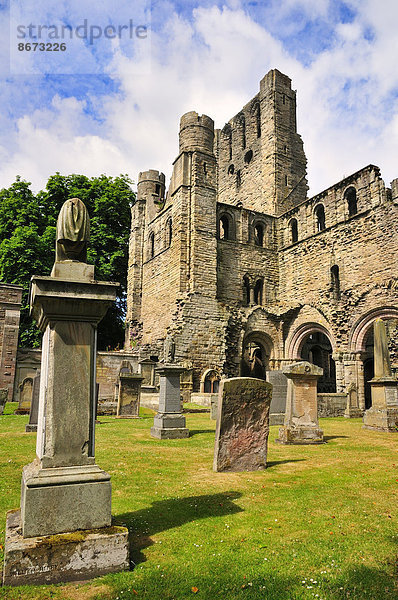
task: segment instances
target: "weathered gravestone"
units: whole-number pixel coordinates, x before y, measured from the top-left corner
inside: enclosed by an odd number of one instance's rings
[[[359,406],[359,402],[357,386],[352,382],[347,389],[347,403],[344,415],[345,418],[358,418],[363,416],[363,412]]]
[[[6,388],[1,388],[0,391],[0,414],[1,416],[4,412],[4,409],[7,401],[8,395],[8,389]]]
[[[140,399],[141,391],[141,385],[143,378],[141,375],[134,373],[129,361],[123,361],[119,374],[119,387],[118,394],[117,417],[120,418],[139,418]]]
[[[184,369],[174,364],[166,364],[156,370],[160,378],[159,405],[158,413],[154,416],[154,424],[151,430],[151,436],[160,439],[170,439],[185,438],[189,437],[189,431],[186,427],[186,420],[181,411],[180,376]]]
[[[386,329],[385,324],[380,318],[374,322],[374,378],[370,380],[372,404],[371,408],[365,411],[363,419],[364,427],[368,429],[372,429],[384,431],[398,431],[398,382],[396,378],[392,376]]]
[[[38,326],[44,333],[43,340],[36,459],[22,470],[21,511],[12,511],[7,514],[5,553],[3,580],[4,585],[37,584],[91,578],[107,573],[128,569],[128,533],[125,527],[111,527],[111,489],[110,476],[96,465],[94,451],[95,423],[95,385],[96,327],[115,300],[118,284],[94,281],[94,267],[85,263],[89,224],[86,208],[80,200],[72,199],[63,204],[57,224],[56,260],[50,277],[32,277],[30,298],[31,310]]]
[[[18,407],[15,412],[15,414],[29,414],[30,412],[32,399],[33,389],[33,377],[26,377],[19,386],[19,402]]]
[[[317,366],[305,361],[302,361],[288,366],[283,369],[283,372],[288,379],[286,410],[284,426],[279,429],[279,438],[277,442],[285,444],[317,444],[323,442],[323,431],[319,429],[317,398],[317,380],[322,376],[323,370]]]
[[[272,385],[262,380],[254,378],[233,378],[224,380],[220,382],[213,469],[215,471],[252,471],[266,468],[267,446],[269,431],[269,414],[272,395]]]
[[[37,432],[38,416],[39,403],[40,387],[40,373],[39,371],[33,379],[32,398],[30,410],[29,423],[25,427],[26,432]]]

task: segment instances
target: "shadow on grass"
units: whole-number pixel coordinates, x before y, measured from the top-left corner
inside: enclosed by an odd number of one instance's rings
[[[114,524],[128,526],[129,532],[130,555],[132,566],[146,560],[141,550],[154,544],[150,536],[162,531],[181,526],[189,522],[211,517],[216,517],[238,513],[244,510],[232,502],[243,495],[239,492],[224,492],[217,494],[168,499],[153,502],[149,508],[130,513],[121,514],[114,518]]]
[[[330,441],[336,439],[345,438],[345,439],[349,437],[347,436],[327,436],[327,435],[323,437],[323,439],[325,442]]]
[[[283,464],[285,464],[297,462],[301,462],[307,460],[305,459],[290,459],[290,460],[270,461],[268,462],[267,460],[267,469],[276,466]]]
[[[211,433],[215,434],[215,430],[213,429],[210,429],[206,430],[190,430],[190,437],[198,434]]]

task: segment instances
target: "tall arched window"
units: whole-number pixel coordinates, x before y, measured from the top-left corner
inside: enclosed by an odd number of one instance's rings
[[[294,243],[298,241],[298,224],[297,219],[293,218],[292,218],[289,225],[290,225],[290,232],[291,242]]]
[[[219,387],[220,378],[219,376],[215,371],[211,370],[212,371],[207,372],[205,376],[203,385],[204,393],[218,393]]]
[[[349,217],[350,217],[354,216],[357,212],[357,198],[356,191],[354,187],[349,187],[346,191],[344,195],[347,202],[348,208]]]
[[[324,207],[321,203],[316,207],[315,211],[316,221],[316,225],[317,231],[321,231],[325,229],[325,212]]]
[[[168,248],[171,244],[172,238],[172,232],[173,234],[172,227],[172,218],[168,219],[166,226],[166,244]]]
[[[255,245],[263,247],[264,235],[264,228],[262,224],[256,224],[254,228],[254,241]]]
[[[262,305],[263,297],[263,280],[259,278],[256,282],[254,289],[254,301],[256,305]]]
[[[226,215],[222,215],[220,218],[219,223],[219,238],[223,240],[228,240],[230,237],[230,226],[229,219]]]
[[[333,265],[331,268],[331,284],[333,297],[336,301],[340,299],[340,280],[339,269],[338,265]]]
[[[222,130],[222,133],[226,141],[227,151],[227,155],[230,161],[232,158],[232,129],[230,125],[226,124]]]
[[[244,276],[243,281],[243,302],[247,307],[250,303],[250,284],[248,276]]]
[[[155,236],[153,232],[152,232],[149,237],[149,246],[150,258],[153,258],[155,253]]]
[[[245,117],[243,113],[241,113],[238,117],[237,121],[240,130],[241,142],[242,148],[245,149],[246,147],[246,126]]]

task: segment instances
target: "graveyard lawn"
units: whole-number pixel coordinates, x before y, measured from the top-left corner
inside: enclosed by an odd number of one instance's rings
[[[120,600],[124,599],[173,600],[194,598],[212,600],[257,599],[280,600],[313,599],[385,599],[398,597],[396,558],[398,553],[398,434],[362,430],[362,420],[320,419],[326,443],[314,446],[286,446],[275,444],[279,429],[272,427],[269,440],[268,467],[265,471],[234,473],[213,473],[214,423],[206,412],[186,414],[190,435],[188,439],[162,441],[149,437],[154,412],[141,408],[142,418],[134,421],[101,416],[96,435],[96,457],[98,465],[112,474],[114,525],[127,525],[131,533],[131,557],[136,566],[129,572],[110,575],[80,584],[0,589],[0,599]],[[24,432],[28,417],[10,414],[10,405],[0,419],[0,530],[3,544],[6,511],[19,507],[21,468],[34,458],[35,434]]]

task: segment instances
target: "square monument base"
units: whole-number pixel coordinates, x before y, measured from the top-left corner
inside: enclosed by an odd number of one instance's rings
[[[154,418],[154,424],[150,431],[152,437],[159,439],[174,439],[189,438],[189,429],[185,427],[186,423],[185,417],[180,413],[158,413]]]
[[[23,468],[21,491],[21,509],[22,531],[24,538],[42,535],[52,535],[63,532],[107,527],[111,526],[111,484],[109,474],[103,471],[96,465],[90,465],[75,467],[41,468],[37,460]]]
[[[286,444],[304,445],[313,444],[319,444],[324,443],[323,436],[323,431],[319,429],[311,427],[296,427],[298,428],[281,427],[279,430],[279,437],[276,441],[277,443]]]
[[[398,408],[383,408],[371,407],[370,409],[366,410],[363,419],[363,428],[370,429],[381,431],[389,431],[394,432],[398,431]]]
[[[3,585],[15,586],[31,584],[36,585],[84,580],[129,569],[128,542],[128,528],[113,526],[106,528],[58,534],[59,535],[26,538],[22,537],[20,509],[7,512],[3,581]]]

